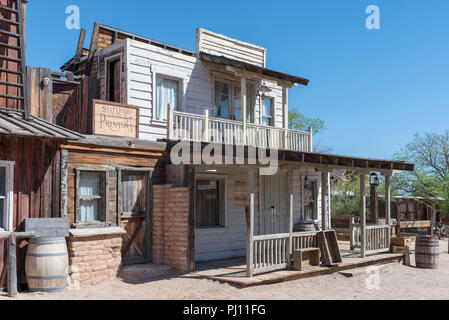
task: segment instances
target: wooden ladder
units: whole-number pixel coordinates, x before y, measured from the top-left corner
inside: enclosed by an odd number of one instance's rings
[[[17,109],[23,109],[26,118],[29,112],[29,104],[26,87],[26,74],[24,20],[24,16],[22,0],[0,0],[0,108],[3,107]]]

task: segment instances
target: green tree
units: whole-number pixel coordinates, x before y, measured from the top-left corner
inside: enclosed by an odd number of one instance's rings
[[[330,147],[322,145],[320,139],[316,139],[315,137],[327,129],[324,121],[318,118],[309,118],[295,108],[294,108],[289,111],[289,128],[293,130],[308,131],[310,127],[313,129],[314,141],[314,151],[317,152],[328,153],[332,151]]]
[[[410,162],[415,164],[415,172],[403,172],[393,177],[392,182],[395,188],[403,195],[421,197],[427,199],[431,199],[438,204],[447,213],[449,213],[449,130],[441,134],[431,133],[415,134],[413,141],[406,145],[395,157],[400,160]]]

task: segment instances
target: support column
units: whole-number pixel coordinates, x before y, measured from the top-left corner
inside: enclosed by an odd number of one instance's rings
[[[435,204],[432,204],[431,211],[431,215],[430,220],[431,218],[431,226],[430,235],[433,236],[434,236],[434,231],[436,215],[436,208]]]
[[[326,172],[322,172],[321,183],[321,202],[322,222],[322,230],[325,231],[329,229],[327,224],[328,208],[328,200],[327,200],[329,196],[328,194],[329,190],[328,186],[329,178],[329,172],[325,171]]]
[[[254,256],[253,248],[254,228],[254,175],[255,171],[254,168],[249,168],[249,185],[248,189],[249,201],[249,210],[246,211],[247,229],[247,277],[253,277],[254,273],[254,262],[253,264]]]
[[[360,173],[360,213],[361,217],[360,221],[361,229],[361,257],[364,258],[366,257],[366,184],[365,177],[366,177],[364,173]]]
[[[385,209],[386,223],[388,226],[387,242],[389,247],[391,246],[391,191],[390,180],[390,176],[385,176]]]
[[[284,149],[288,149],[288,129],[289,129],[288,125],[289,121],[288,108],[288,88],[284,86],[282,88],[282,100],[283,106],[284,126]]]
[[[396,201],[396,207],[397,217],[396,215],[397,223],[397,236],[400,237],[401,235],[401,217],[400,202],[398,201]]]
[[[378,191],[377,187],[371,186],[370,189],[370,209],[372,217],[372,220],[373,224],[379,224],[379,215],[378,196]]]
[[[248,144],[247,133],[247,120],[248,122],[247,115],[247,81],[246,77],[243,76],[241,79],[241,105],[243,124],[243,130],[244,144],[246,145]]]
[[[289,254],[287,262],[287,268],[291,270],[291,266],[293,251],[293,221],[294,205],[293,184],[294,178],[292,169],[289,169],[288,174],[288,193],[289,197],[288,197],[289,219],[289,237],[288,250]]]

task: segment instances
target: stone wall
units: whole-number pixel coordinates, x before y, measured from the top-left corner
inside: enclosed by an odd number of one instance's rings
[[[167,264],[182,272],[189,271],[189,192],[188,188],[174,188],[170,185],[157,185],[153,187],[153,262],[159,264]]]
[[[116,278],[121,265],[122,234],[96,235],[85,237],[70,236],[67,243],[68,247],[69,261],[70,268],[69,273],[70,286],[76,288],[80,286],[93,285]]]

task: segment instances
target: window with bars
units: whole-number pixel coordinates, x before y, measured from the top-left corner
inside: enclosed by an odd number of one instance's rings
[[[304,184],[304,219],[307,220],[313,221],[317,219],[317,181],[311,180],[307,178]]]
[[[12,205],[13,197],[13,193],[14,171],[13,173],[14,164],[13,162],[5,161],[0,161],[0,229],[8,230],[11,229],[13,204]]]

